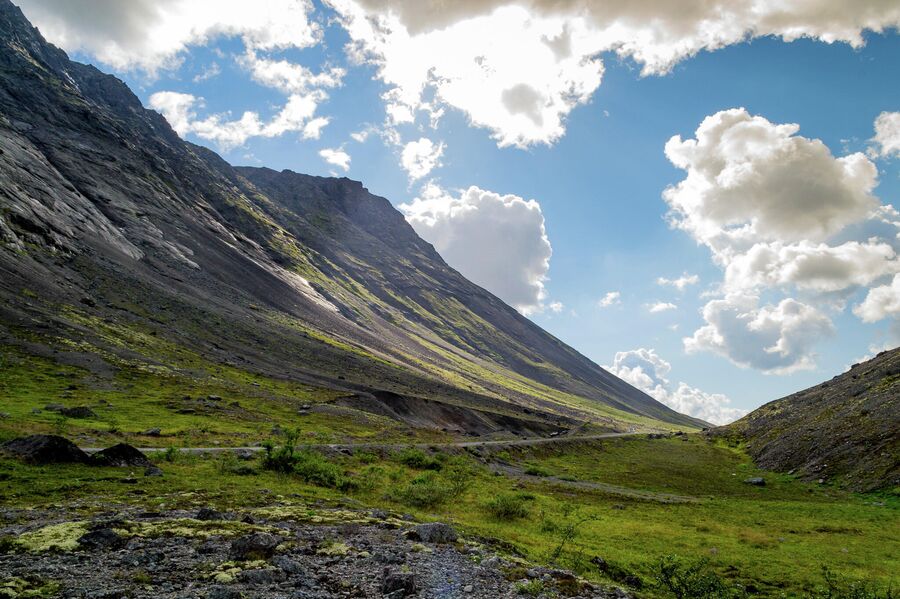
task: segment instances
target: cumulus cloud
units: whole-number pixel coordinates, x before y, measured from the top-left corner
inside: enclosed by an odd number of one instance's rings
[[[467,0],[456,2],[409,0],[331,0],[352,40],[350,47],[355,59],[375,64],[380,78],[391,88],[386,96],[389,114],[410,121],[433,91],[437,102],[462,110],[474,125],[489,129],[500,146],[526,146],[537,143],[552,143],[564,133],[566,116],[578,105],[586,103],[600,84],[604,70],[599,54],[610,51],[640,63],[644,75],[667,73],[678,61],[704,50],[713,50],[757,36],[777,36],[788,41],[804,37],[862,46],[864,29],[879,31],[900,24],[900,8],[877,0],[861,0],[850,5],[839,0],[789,0],[777,3],[718,0],[669,3],[647,0],[632,2],[592,2],[588,0]]]
[[[875,131],[875,135],[871,140],[874,145],[872,149],[872,154],[877,157],[900,157],[900,112],[882,112],[876,119],[874,125]]]
[[[440,159],[443,155],[444,147],[443,143],[436,144],[428,138],[421,137],[419,140],[410,142],[405,145],[401,153],[401,166],[408,172],[410,183],[427,175],[435,168],[440,166]]]
[[[876,166],[861,152],[836,159],[822,142],[796,135],[800,127],[795,124],[774,124],[762,117],[750,115],[743,107],[719,112],[704,119],[696,131],[694,139],[670,138],[665,147],[665,154],[673,164],[687,172],[686,179],[664,191],[664,198],[671,207],[671,221],[722,256],[758,241],[786,241],[822,240],[865,217],[880,204],[871,193],[877,182]]]
[[[561,313],[564,308],[564,303],[557,301],[553,301],[548,306],[549,310],[554,313]]]
[[[675,288],[679,291],[683,291],[686,287],[699,283],[699,275],[689,275],[685,273],[680,277],[672,279],[661,277],[657,278],[657,284],[661,286],[671,286]]]
[[[319,155],[328,163],[342,169],[346,172],[350,169],[351,156],[342,149],[336,149],[326,148],[319,151]]]
[[[19,0],[19,4],[25,14],[42,32],[49,41],[69,51],[85,52],[114,68],[122,70],[141,69],[152,75],[160,70],[177,66],[183,52],[190,46],[207,44],[213,38],[224,36],[240,36],[246,47],[257,50],[268,50],[309,47],[319,42],[321,35],[320,27],[309,18],[312,6],[308,0],[270,0],[262,11],[258,5],[240,0],[69,0]]]
[[[674,304],[669,302],[664,302],[661,301],[645,305],[647,309],[650,313],[659,313],[668,311],[676,309],[678,307]]]
[[[616,353],[613,365],[604,367],[610,372],[679,412],[687,414],[715,424],[725,424],[743,416],[747,411],[729,406],[730,400],[725,395],[708,393],[682,382],[673,385],[667,378],[671,370],[671,364],[659,356],[654,349],[637,348],[639,349]]]
[[[869,290],[863,302],[853,308],[853,312],[865,322],[875,322],[887,318],[897,317],[900,313],[900,275],[895,275],[889,284],[878,286]]]
[[[703,120],[692,139],[671,138],[664,149],[669,160],[687,173],[682,181],[664,191],[672,225],[685,231],[710,249],[714,261],[723,268],[724,276],[720,291],[726,298],[709,301],[702,313],[707,323],[684,341],[689,351],[712,350],[739,364],[774,373],[786,373],[813,366],[814,343],[832,333],[831,320],[816,307],[816,303],[842,310],[851,294],[860,288],[876,285],[900,271],[897,210],[881,204],[872,192],[877,183],[877,169],[862,152],[836,158],[821,141],[800,136],[797,124],[776,124],[740,108],[718,112]],[[758,306],[758,295],[766,290],[804,294],[804,304],[788,296],[776,305]],[[885,296],[887,291],[873,294],[873,301],[857,308],[856,314],[874,319],[876,300]]]
[[[598,307],[605,308],[620,304],[621,293],[618,291],[610,291],[605,294],[598,302]]]
[[[739,366],[750,367],[772,374],[785,374],[814,367],[813,347],[821,340],[833,334],[834,328],[830,319],[814,307],[789,298],[784,299],[777,304],[760,306],[758,298],[746,295],[739,295],[711,301],[703,308],[703,317],[707,324],[696,331],[693,336],[683,339],[687,352],[711,351],[724,356]]]
[[[851,241],[834,246],[821,243],[800,242],[786,245],[780,242],[756,244],[744,253],[735,255],[728,264],[725,271],[725,286],[733,290],[745,288],[794,286],[799,289],[825,293],[840,291],[852,286],[866,286],[886,275],[900,271],[900,263],[891,244],[874,239],[861,242]]]
[[[552,249],[545,230],[544,219],[539,203],[510,194],[502,195],[473,186],[454,196],[434,185],[427,185],[418,198],[399,207],[418,234],[431,243],[446,261],[469,279],[494,293],[506,302],[525,314],[543,309],[546,296],[545,286]]]
[[[313,117],[319,100],[315,94],[307,96],[299,95],[292,95],[278,113],[268,121],[264,121],[256,111],[245,111],[239,119],[231,119],[228,114],[214,114],[202,118],[197,115],[197,109],[204,107],[204,100],[191,94],[167,91],[153,93],[149,99],[150,107],[160,112],[179,135],[194,134],[203,139],[215,142],[221,148],[226,150],[242,145],[251,137],[277,137],[289,132],[301,132],[304,137],[318,137],[320,130],[328,121]]]

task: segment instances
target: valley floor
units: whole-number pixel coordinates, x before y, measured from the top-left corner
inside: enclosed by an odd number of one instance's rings
[[[72,586],[65,578],[93,558],[74,547],[86,521],[122,518],[142,556],[173,542],[205,565],[197,570],[207,582],[228,565],[227,547],[234,530],[219,531],[217,547],[203,549],[210,525],[190,518],[202,507],[253,515],[267,526],[287,527],[310,542],[298,544],[302,551],[316,553],[326,540],[350,546],[349,556],[331,556],[339,574],[345,560],[348,584],[358,586],[359,596],[380,596],[380,591],[355,582],[367,566],[357,557],[382,532],[386,548],[403,555],[412,545],[390,526],[377,528],[382,521],[446,521],[481,548],[468,557],[469,545],[454,547],[452,559],[474,564],[498,552],[504,561],[495,574],[498,597],[517,593],[550,596],[561,594],[556,581],[544,581],[529,568],[540,565],[572,570],[601,589],[621,588],[637,597],[672,597],[671,580],[663,572],[688,573],[695,570],[717,581],[728,594],[683,596],[839,597],[857,581],[866,581],[872,594],[853,597],[887,597],[875,591],[897,583],[900,502],[895,494],[857,496],[824,485],[812,485],[756,469],[741,449],[697,435],[643,436],[534,445],[496,444],[465,448],[294,451],[277,445],[255,456],[226,453],[208,455],[169,451],[154,455],[164,476],[142,476],[142,470],[75,466],[28,466],[6,458],[0,461],[0,503],[5,520],[0,525],[3,570],[31,573],[35,593],[42,584]],[[118,586],[138,595],[187,583],[170,577],[164,567],[149,571],[145,563],[129,564],[123,555],[110,554]],[[410,556],[405,571],[443,571],[429,563],[452,549],[425,545],[422,556]],[[77,524],[48,531],[63,537],[58,549],[38,542],[48,536],[47,526],[63,522]],[[305,596],[301,594],[268,594],[237,579],[233,588],[249,591],[249,596]],[[176,521],[184,524],[150,527],[135,517],[140,512],[155,514],[148,521]],[[376,509],[380,519],[363,521],[365,532],[342,524],[358,525]],[[456,576],[461,594],[473,573]],[[745,479],[764,476],[766,486],[750,486]],[[274,442],[291,442],[298,437],[281,435]],[[21,583],[4,573],[6,587]],[[418,596],[467,596],[424,592]]]

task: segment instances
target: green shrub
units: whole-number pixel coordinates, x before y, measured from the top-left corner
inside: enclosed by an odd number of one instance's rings
[[[261,465],[264,469],[295,476],[310,484],[318,486],[346,491],[356,489],[356,482],[346,475],[343,469],[329,461],[321,454],[311,451],[298,451],[295,446],[300,432],[296,430],[291,430],[284,433],[285,438],[283,444],[277,447],[271,442],[265,442]]]
[[[529,516],[530,510],[528,503],[534,497],[520,493],[500,493],[485,504],[486,509],[494,518],[504,521],[511,521]]]
[[[445,458],[444,454],[430,455],[417,448],[407,448],[396,455],[397,461],[409,467],[421,470],[432,470],[437,471],[442,469]]]
[[[681,599],[729,599],[733,597],[740,597],[744,595],[742,589],[729,586],[720,576],[711,569],[707,560],[687,562],[676,556],[669,555],[660,559],[656,566],[656,577],[657,587],[667,595]]]
[[[415,477],[402,487],[390,493],[389,497],[406,505],[423,508],[430,508],[445,503],[452,495],[450,488],[444,481],[433,472],[426,472]]]
[[[538,597],[544,590],[544,583],[539,579],[533,579],[526,582],[519,582],[515,584],[516,593],[532,597]]]
[[[827,567],[823,567],[823,575],[826,586],[812,596],[816,599],[893,599],[895,595],[890,587],[882,590],[875,585],[865,581],[849,581],[840,577],[831,571]]]
[[[356,488],[355,482],[347,476],[342,468],[328,461],[325,457],[318,453],[310,451],[304,451],[294,454],[293,473],[306,482],[317,486],[347,491]]]

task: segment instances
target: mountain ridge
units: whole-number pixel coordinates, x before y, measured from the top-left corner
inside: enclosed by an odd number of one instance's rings
[[[0,258],[3,342],[49,353],[47,339],[165,364],[165,359],[122,346],[110,327],[149,332],[178,348],[187,348],[240,367],[350,392],[378,392],[421,398],[568,427],[587,421],[614,427],[638,424],[701,427],[706,423],[675,412],[607,372],[447,266],[431,245],[420,239],[388,200],[369,194],[359,182],[230,165],[212,151],[181,140],[159,113],[145,109],[123,82],[90,66],[69,61],[64,52],[46,43],[13,4],[0,0],[0,130],[0,172],[9,183],[0,193]]]

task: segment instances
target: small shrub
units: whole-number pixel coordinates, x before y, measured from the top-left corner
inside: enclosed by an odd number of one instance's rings
[[[346,476],[342,468],[328,461],[325,457],[318,453],[309,451],[294,454],[293,473],[306,482],[318,486],[346,491],[356,488],[355,482]]]
[[[431,470],[438,471],[442,469],[445,457],[443,454],[431,455],[417,448],[407,448],[396,455],[397,461],[409,467],[421,470]]]
[[[179,450],[173,446],[169,446],[165,451],[162,456],[165,461],[170,463],[174,463],[177,459],[179,454]]]
[[[380,461],[379,457],[375,452],[360,450],[354,451],[354,456],[361,463],[366,465],[373,464]]]
[[[404,486],[390,493],[391,498],[404,504],[411,506],[423,508],[430,508],[444,503],[452,496],[449,487],[433,472],[426,472],[415,477]]]
[[[494,518],[504,521],[510,521],[526,517],[530,514],[530,509],[528,505],[529,497],[523,494],[517,493],[501,493],[486,503],[485,506],[487,510]]]
[[[812,597],[816,599],[894,599],[895,595],[890,587],[883,589],[867,581],[849,581],[835,574],[828,567],[823,567],[823,575],[826,587],[820,589]]]
[[[539,596],[544,590],[544,583],[539,579],[533,579],[526,582],[520,582],[516,583],[515,588],[518,594],[534,597]]]
[[[658,588],[670,596],[680,599],[726,599],[742,596],[741,590],[731,587],[716,573],[711,568],[707,560],[688,562],[681,559],[676,556],[669,555],[660,559],[656,566],[656,580]]]

